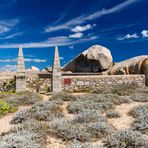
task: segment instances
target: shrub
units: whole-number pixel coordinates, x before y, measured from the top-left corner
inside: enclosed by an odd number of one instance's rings
[[[74,117],[73,122],[79,123],[83,123],[96,122],[96,121],[101,122],[106,122],[107,120],[103,117],[99,111],[95,110],[84,110],[78,114]]]
[[[116,111],[108,111],[106,114],[107,117],[110,118],[120,118],[120,114]]]
[[[11,148],[9,147],[18,148],[20,147],[25,148],[35,148],[39,147],[38,148],[42,146],[38,144],[37,144],[35,139],[37,135],[34,133],[29,131],[25,131],[25,130],[23,131],[18,131],[15,133],[11,133],[2,137],[1,139],[0,137],[0,144],[1,148]]]
[[[16,124],[21,123],[25,121],[29,118],[29,113],[28,109],[23,109],[19,111],[18,111],[12,118],[10,122],[12,124]]]
[[[59,118],[64,117],[63,110],[60,105],[56,104],[56,102],[52,101],[42,101],[44,102],[40,102],[35,105],[30,109],[30,113],[32,117],[40,121],[51,121],[55,118]]]
[[[105,142],[105,146],[109,147],[110,148],[135,148],[146,147],[144,148],[148,147],[148,143],[146,138],[144,138],[144,136],[140,133],[135,131],[129,130],[123,130],[125,131],[120,131],[113,134],[108,137],[104,142]]]
[[[136,107],[132,109],[129,113],[129,114],[135,118],[135,120],[132,124],[131,127],[133,130],[136,130],[144,134],[147,134],[148,136],[148,105],[142,105],[137,107]]]
[[[74,141],[70,142],[67,146],[67,148],[93,148],[92,144],[87,142],[83,143],[81,143],[78,141]]]
[[[148,102],[148,93],[135,93],[135,94],[131,96],[132,100],[138,102]]]
[[[52,122],[49,123],[49,132],[54,135],[58,138],[62,138],[62,140],[66,141],[73,140],[75,139],[83,142],[84,141],[88,141],[92,140],[92,136],[91,134],[87,132],[87,129],[85,125],[81,124],[74,124],[70,121],[64,118],[62,119],[57,119]]]
[[[148,114],[148,105],[139,105],[141,106],[137,106],[132,109],[129,113],[129,115],[133,116],[134,118],[146,116],[144,115]]]
[[[42,100],[42,98],[39,94],[28,91],[23,91],[25,92],[15,93],[17,94],[12,94],[7,97],[3,98],[5,99],[3,100],[9,104],[18,105],[16,106],[21,105],[31,105],[36,103],[37,102]]]
[[[7,147],[28,148],[37,148],[44,147],[45,145],[47,134],[46,135],[47,128],[47,124],[42,122],[40,122],[30,119],[29,121],[23,122],[25,123],[18,125],[20,126],[15,127],[9,131],[10,132],[4,134],[4,135],[0,137],[0,146],[3,148]]]
[[[73,95],[69,93],[63,92],[59,92],[61,93],[57,93],[52,96],[49,100],[50,101],[51,100],[55,100],[68,101],[72,101],[76,100],[76,97]]]
[[[115,129],[110,125],[106,122],[94,122],[87,124],[88,133],[89,132],[95,137],[93,138],[101,139],[109,135],[114,132],[115,132]]]
[[[69,105],[67,107],[68,112],[71,113],[75,113],[75,114],[79,112],[82,112],[83,108],[88,109],[94,109],[98,110],[102,112],[104,112],[110,109],[112,109],[117,105],[127,102],[128,101],[123,98],[124,97],[119,97],[118,95],[114,94],[98,94],[96,95],[89,94],[87,95],[81,96],[77,96],[76,100],[74,101],[70,101]]]
[[[16,107],[11,106],[7,103],[1,100],[0,101],[0,116],[5,115],[5,114],[15,112],[17,110]]]

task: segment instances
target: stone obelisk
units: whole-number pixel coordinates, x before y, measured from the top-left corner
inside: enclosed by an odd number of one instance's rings
[[[60,64],[60,59],[58,49],[58,47],[55,47],[54,60],[53,59],[52,74],[52,84],[51,82],[52,86],[52,92],[61,92],[62,90],[62,76]]]
[[[25,67],[23,53],[22,45],[21,47],[20,45],[19,50],[18,56],[17,67],[16,82],[16,92],[19,92],[27,90],[26,89],[26,80]]]

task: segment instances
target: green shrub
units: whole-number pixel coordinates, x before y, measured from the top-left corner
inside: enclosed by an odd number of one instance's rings
[[[105,146],[107,146],[109,148],[147,148],[148,146],[148,142],[146,138],[144,138],[144,136],[140,133],[135,131],[129,130],[123,130],[125,131],[120,131],[113,134],[108,137],[104,142],[105,142]]]
[[[18,109],[15,107],[11,106],[7,103],[2,100],[0,100],[0,116],[5,115],[5,114],[14,112]]]

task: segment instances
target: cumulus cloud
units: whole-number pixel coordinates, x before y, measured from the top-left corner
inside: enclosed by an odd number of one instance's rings
[[[84,32],[84,31],[92,29],[95,25],[96,27],[96,24],[90,25],[92,24],[88,24],[84,26],[77,26],[71,29],[72,32]]]
[[[122,37],[116,38],[119,40],[134,39],[136,39],[140,37],[136,34],[138,33],[133,33],[135,34],[128,34]]]
[[[143,30],[141,33],[143,38],[147,38],[148,36],[148,30]]]
[[[69,35],[69,38],[81,38],[83,35],[83,33],[79,32],[74,34]]]

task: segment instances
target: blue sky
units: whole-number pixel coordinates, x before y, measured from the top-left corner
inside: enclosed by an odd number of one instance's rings
[[[78,54],[93,45],[98,44],[106,47],[110,49],[115,62],[121,61],[131,57],[148,54],[148,0],[0,0],[0,70],[11,69],[15,69],[17,54],[19,45],[23,45],[26,67],[36,66],[41,69],[52,65],[54,46],[58,46],[61,59],[61,65],[63,65]]]

